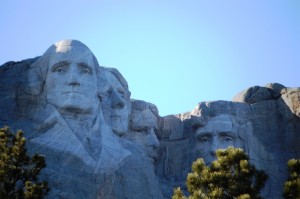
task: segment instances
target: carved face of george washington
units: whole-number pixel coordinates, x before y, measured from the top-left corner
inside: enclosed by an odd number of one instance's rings
[[[66,42],[57,42],[55,52],[51,52],[48,68],[45,84],[46,99],[48,103],[53,105],[61,111],[67,111],[85,113],[91,113],[95,106],[97,95],[97,75],[96,75],[94,58],[92,52],[84,45],[78,41]]]

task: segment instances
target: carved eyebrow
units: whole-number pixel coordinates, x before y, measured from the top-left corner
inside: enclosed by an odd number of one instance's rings
[[[52,64],[51,71],[55,71],[58,67],[67,66],[70,64],[68,61],[62,61],[58,62],[53,65]]]
[[[93,71],[92,67],[87,64],[83,62],[79,62],[78,65],[79,66],[83,68],[89,69],[90,73],[91,72]]]
[[[235,138],[237,136],[236,133],[229,131],[225,132],[221,132],[219,133],[221,137],[222,136],[229,136]]]
[[[207,132],[198,132],[198,134],[197,132],[195,136],[198,137],[207,136],[211,136],[211,133]]]
[[[125,94],[125,90],[122,88],[118,88],[117,91],[123,94]]]

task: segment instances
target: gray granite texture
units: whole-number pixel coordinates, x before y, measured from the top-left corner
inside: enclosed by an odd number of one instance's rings
[[[47,166],[39,177],[48,181],[51,190],[47,198],[75,198],[157,199],[170,198],[175,187],[180,186],[186,191],[185,182],[193,161],[200,157],[209,165],[215,158],[215,150],[232,146],[243,148],[249,156],[251,161],[257,168],[265,170],[269,177],[262,194],[267,198],[281,198],[282,187],[287,175],[286,163],[291,158],[300,158],[300,88],[289,88],[277,83],[271,83],[264,86],[254,86],[238,93],[231,101],[214,101],[200,102],[193,110],[178,114],[161,117],[157,108],[154,104],[141,100],[131,99],[127,81],[117,69],[100,66],[94,54],[81,42],[74,40],[63,40],[52,45],[42,56],[17,62],[8,62],[0,66],[0,126],[8,125],[12,130],[23,129],[30,153],[39,153],[45,155]]]

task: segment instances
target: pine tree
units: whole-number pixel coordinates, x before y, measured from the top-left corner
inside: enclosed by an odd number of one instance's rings
[[[12,199],[16,198],[25,199],[38,199],[42,198],[47,194],[49,190],[46,182],[38,183],[38,176],[41,170],[46,166],[45,161],[43,156],[36,154],[32,157],[27,154],[26,145],[26,140],[23,136],[23,132],[19,130],[15,135],[8,127],[3,127],[5,128],[0,128],[0,199]]]
[[[283,194],[284,198],[289,199],[299,199],[300,197],[300,159],[292,159],[288,161],[288,166],[289,176],[287,181],[285,182],[284,187],[284,192]]]
[[[259,194],[267,179],[267,175],[262,171],[257,170],[254,166],[249,163],[249,158],[242,149],[239,149],[230,147],[224,150],[219,149],[216,153],[217,159],[210,166],[206,166],[204,160],[201,158],[195,161],[192,166],[192,173],[189,173],[187,179],[187,187],[190,194],[189,199],[230,199],[234,198],[241,199],[260,199],[261,197]],[[186,199],[186,198],[181,190],[177,188],[174,191],[173,199]]]

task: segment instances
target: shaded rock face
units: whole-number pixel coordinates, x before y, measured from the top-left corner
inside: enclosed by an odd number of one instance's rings
[[[289,88],[277,83],[270,83],[263,87],[257,86],[246,89],[235,96],[232,101],[219,101],[201,102],[193,110],[180,114],[160,117],[156,105],[140,100],[130,99],[130,93],[127,81],[117,69],[99,66],[96,58],[87,46],[76,40],[64,40],[52,45],[42,56],[17,62],[8,62],[0,67],[0,126],[9,125],[12,130],[23,129],[27,140],[29,152],[45,154],[47,166],[39,177],[48,181],[51,190],[47,198],[123,198],[134,199],[147,198],[151,199],[170,198],[174,187],[180,186],[186,191],[185,182],[193,161],[202,157],[208,165],[215,159],[215,150],[232,146],[243,148],[248,154],[252,163],[258,168],[265,170],[269,177],[262,194],[267,198],[280,198],[282,194],[282,187],[287,175],[287,160],[293,158],[300,158],[300,88]]]
[[[171,187],[184,184],[185,176],[191,170],[185,171],[187,161],[190,165],[197,157],[203,158],[208,165],[215,157],[214,150],[220,148],[225,148],[228,146],[233,146],[242,148],[248,153],[251,162],[259,169],[265,170],[269,177],[265,187],[262,193],[266,198],[281,198],[283,188],[283,184],[286,179],[287,171],[287,161],[292,158],[300,158],[300,129],[299,106],[300,102],[299,93],[299,88],[286,88],[278,84],[274,84],[277,91],[273,91],[271,87],[254,88],[261,94],[257,95],[255,91],[252,96],[253,87],[240,93],[234,98],[236,102],[221,101],[201,102],[190,112],[178,115],[171,116],[167,116],[162,119],[162,128],[159,135],[162,145],[160,153],[163,154],[157,162],[158,174],[162,180],[164,194],[169,195]],[[280,90],[280,95],[274,95],[274,93],[279,93]],[[176,134],[176,139],[171,138]],[[243,94],[247,92],[247,97]],[[180,151],[176,147],[180,146]]]
[[[106,68],[102,67],[103,69],[103,78],[101,82],[102,92],[102,108],[104,117],[106,122],[112,129],[114,133],[118,136],[123,136],[129,129],[129,120],[131,108],[130,96],[131,94],[128,88],[127,82],[123,76],[119,73],[119,71],[113,68]]]

